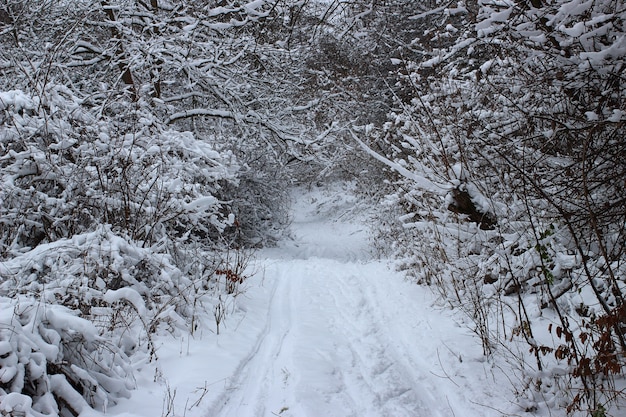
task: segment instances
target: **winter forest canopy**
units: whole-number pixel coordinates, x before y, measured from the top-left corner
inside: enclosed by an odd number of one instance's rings
[[[0,415],[19,409],[29,416],[76,416],[88,408],[105,410],[133,392],[130,358],[140,349],[158,358],[151,336],[157,332],[193,332],[199,327],[197,310],[211,310],[219,332],[224,300],[237,296],[251,249],[273,244],[289,224],[287,191],[290,185],[345,179],[355,180],[363,197],[379,211],[375,245],[401,259],[407,274],[418,284],[431,286],[448,305],[466,313],[486,356],[509,355],[517,390],[531,411],[540,405],[562,412],[607,416],[623,413],[626,336],[626,4],[622,0],[304,1],[0,0]]]

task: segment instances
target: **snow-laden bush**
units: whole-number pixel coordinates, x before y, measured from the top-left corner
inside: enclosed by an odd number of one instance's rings
[[[0,208],[0,257],[5,258],[26,248],[34,248],[39,244],[91,230],[98,224],[110,224],[114,230],[126,233],[133,239],[150,244],[164,237],[189,233],[197,238],[215,239],[226,226],[227,217],[215,195],[223,182],[234,181],[237,165],[230,155],[217,152],[207,143],[197,139],[190,133],[163,128],[151,114],[144,110],[138,110],[120,117],[98,117],[97,110],[84,105],[63,86],[51,86],[43,96],[35,96],[19,91],[5,92],[0,97],[0,199],[4,202]]]
[[[231,284],[220,277],[219,271],[234,270],[241,277],[246,257],[218,254],[198,246],[185,245],[183,238],[171,243],[171,248],[161,242],[152,246],[144,247],[133,241],[113,233],[108,226],[102,226],[95,231],[45,244],[3,263],[0,269],[0,291],[3,296],[18,297],[30,296],[46,303],[62,305],[78,312],[81,317],[89,318],[103,334],[110,333],[112,338],[118,338],[117,332],[126,333],[127,327],[137,325],[134,332],[121,337],[118,342],[129,356],[145,342],[150,343],[150,337],[160,326],[174,333],[181,329],[188,329],[201,309],[200,302],[211,302],[211,297],[224,293],[236,293]]]
[[[397,235],[420,281],[436,284],[451,303],[467,312],[487,353],[515,352],[520,379],[517,389],[525,409],[549,406],[609,416],[623,401],[624,353],[626,349],[626,332],[623,325],[626,284],[625,205],[623,197],[626,105],[623,94],[625,57],[626,11],[623,5],[608,1],[582,2],[565,0],[552,2],[472,2],[441,11],[441,18],[447,22],[445,31],[430,30],[412,42],[411,51],[424,47],[419,58],[397,62],[412,93],[381,131],[372,131],[370,144],[365,149],[397,173],[393,181],[397,190],[388,202],[404,209],[403,228]],[[510,341],[525,343],[525,348],[514,347]]]
[[[0,304],[0,415],[37,417],[58,415],[60,408],[67,408],[74,416],[93,406],[104,410],[119,397],[128,397],[134,384],[126,355],[118,347],[99,335],[97,328],[88,320],[78,317],[76,312],[65,307],[29,297],[8,297],[1,296]]]
[[[230,152],[218,152],[208,142],[162,125],[146,106],[118,103],[134,110],[123,115],[111,107],[104,113],[74,96],[66,87],[51,84],[39,95],[17,90],[0,93],[0,293],[3,314],[0,321],[1,368],[0,409],[7,415],[77,415],[88,406],[104,410],[132,387],[128,358],[139,350],[154,358],[157,353],[151,337],[159,331],[194,331],[200,321],[237,294],[246,258],[218,252],[226,249],[223,236],[227,228],[235,229],[235,218],[220,197],[226,197],[225,186],[236,187],[238,166]]]
[[[129,358],[139,351],[151,359],[158,356],[152,337],[161,332],[177,334],[182,331],[193,333],[196,328],[210,326],[211,309],[222,312],[226,303],[238,294],[238,286],[243,282],[246,257],[237,252],[224,256],[197,246],[185,245],[184,238],[170,242],[171,248],[162,241],[148,248],[112,232],[109,226],[103,226],[94,231],[44,244],[2,263],[0,267],[0,295],[3,314],[0,318],[0,347],[5,350],[0,355],[0,400],[7,408],[20,397],[19,405],[25,407],[25,396],[32,399],[33,410],[52,416],[64,409],[75,415],[87,406],[104,409],[132,389],[132,376],[129,370]],[[218,332],[223,317],[215,317]],[[42,375],[35,366],[47,371]]]

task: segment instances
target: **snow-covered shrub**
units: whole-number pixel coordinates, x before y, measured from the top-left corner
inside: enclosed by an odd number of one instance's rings
[[[164,332],[177,333],[211,325],[210,312],[216,306],[222,306],[238,294],[248,257],[244,253],[232,250],[223,256],[203,247],[186,245],[183,238],[165,244],[165,240],[148,247],[113,233],[108,225],[94,231],[44,244],[2,263],[0,267],[0,293],[4,315],[0,319],[0,326],[16,355],[24,350],[21,340],[46,340],[46,344],[28,345],[35,362],[48,371],[44,378],[52,378],[54,384],[39,380],[39,374],[22,373],[18,377],[25,381],[18,383],[4,361],[1,370],[4,393],[0,391],[0,402],[11,392],[32,397],[35,410],[41,396],[49,407],[79,411],[84,404],[102,409],[132,388],[128,362],[129,357],[139,351],[154,359],[158,354],[152,340],[156,333]],[[41,333],[42,337],[31,335],[35,330]],[[52,329],[61,335],[57,337],[48,329]],[[48,352],[61,352],[56,357]],[[62,378],[49,375],[62,375],[69,383]]]
[[[487,352],[516,351],[526,365],[519,371],[526,384],[519,390],[532,399],[523,406],[528,409],[548,405],[608,416],[624,399],[619,382],[624,373],[625,332],[622,323],[626,280],[623,275],[626,256],[624,221],[626,210],[623,195],[626,103],[623,92],[624,42],[626,31],[624,6],[609,1],[567,2],[472,2],[440,11],[445,31],[430,30],[412,42],[410,50],[423,49],[413,62],[397,60],[412,92],[382,130],[372,132],[369,145],[363,147],[398,174],[392,179],[397,189],[390,201],[404,208],[402,246],[410,254],[420,280],[437,284],[451,303],[468,312]],[[511,349],[509,340],[525,342],[529,349]],[[414,241],[420,242],[419,250],[412,250]]]
[[[234,244],[244,247],[256,247],[274,245],[289,222],[288,211],[288,184],[284,173],[277,173],[276,177],[269,173],[247,170],[240,174],[238,184],[234,187],[225,187],[224,192],[232,198],[229,208],[236,217],[235,224],[226,230],[225,237],[231,240]]]
[[[63,86],[51,86],[43,96],[32,96],[19,90],[2,94],[0,100],[2,113],[0,139],[2,187],[0,193],[2,199],[0,256],[6,257],[25,248],[33,248],[39,244],[91,230],[98,224],[110,224],[114,230],[126,233],[133,239],[150,244],[167,235],[182,235],[189,232],[198,238],[215,239],[227,224],[220,203],[214,195],[220,188],[220,182],[234,181],[237,165],[231,156],[214,151],[210,144],[196,139],[192,134],[162,128],[151,114],[139,110],[125,116],[123,120],[105,117],[99,119],[95,111],[84,105]]]
[[[37,95],[18,90],[0,93],[0,260],[0,295],[19,301],[14,314],[3,318],[1,324],[13,338],[11,349],[24,352],[28,328],[41,329],[48,343],[60,352],[57,356],[40,351],[45,347],[31,346],[33,362],[47,371],[41,376],[33,366],[34,377],[28,372],[15,376],[12,368],[3,365],[2,405],[9,414],[30,407],[23,396],[31,397],[32,412],[77,414],[86,405],[102,409],[127,392],[115,387],[125,386],[127,375],[118,372],[119,366],[126,370],[128,355],[146,347],[156,354],[150,338],[161,329],[175,331],[194,328],[203,309],[210,309],[220,293],[234,293],[231,282],[225,282],[215,271],[230,268],[217,250],[224,247],[223,232],[234,227],[235,218],[218,197],[227,183],[236,186],[238,166],[230,152],[217,152],[208,142],[196,139],[193,134],[165,127],[144,107],[130,107],[137,110],[122,115],[112,110],[100,115],[99,107],[86,104],[65,87],[51,84]],[[46,320],[62,307],[63,314],[75,316],[75,320],[60,322],[73,324],[73,330],[48,326]],[[13,306],[4,301],[2,311],[14,312]],[[28,363],[27,356],[17,362]]]
[[[116,398],[129,396],[134,383],[126,355],[118,347],[99,335],[97,328],[88,320],[78,317],[75,312],[63,306],[50,304],[45,301],[22,296],[9,298],[2,296],[0,300],[0,397],[0,414],[16,416],[20,415],[36,417],[57,415],[62,407],[77,415],[91,406],[106,410],[107,406],[114,404]]]

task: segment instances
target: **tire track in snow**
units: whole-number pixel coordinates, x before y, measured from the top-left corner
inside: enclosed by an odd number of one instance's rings
[[[385,330],[389,325],[381,308],[368,294],[369,289],[373,284],[371,279],[373,272],[370,264],[354,265],[349,268],[337,268],[339,272],[332,277],[332,287],[320,280],[315,283],[327,299],[331,300],[330,306],[324,310],[333,312],[332,328],[336,337],[341,337],[344,360],[351,364],[341,370],[347,392],[356,401],[366,401],[370,416],[446,416],[450,414],[449,410],[441,410],[440,400],[432,396],[433,386],[424,385],[425,376],[410,370],[414,368],[424,371],[425,367],[409,366],[404,357],[414,355],[405,348],[399,350],[394,336]]]
[[[351,286],[358,285],[369,308],[365,310],[366,317],[360,323],[371,323],[376,339],[383,343],[382,357],[389,363],[388,367],[393,381],[403,381],[410,391],[410,401],[421,405],[416,410],[424,415],[435,416],[450,416],[451,411],[442,395],[439,394],[436,386],[433,382],[428,366],[419,359],[419,350],[424,344],[433,341],[427,337],[432,332],[422,326],[423,334],[416,334],[408,331],[406,324],[401,317],[387,310],[388,305],[380,302],[384,295],[379,292],[381,281],[370,279],[376,275],[369,273],[365,282],[357,280],[353,275],[349,281]],[[410,300],[406,302],[401,311],[405,317],[412,317],[416,323],[419,319],[419,309],[415,311],[415,315],[411,315]],[[413,340],[406,340],[406,335],[413,333]],[[396,384],[396,389],[402,390],[402,386]],[[385,361],[381,365],[385,366]]]
[[[436,389],[430,384],[424,384],[426,377],[410,369],[424,370],[423,366],[406,359],[415,354],[391,335],[386,329],[389,312],[384,312],[370,292],[374,285],[370,277],[382,268],[372,268],[372,264],[354,264],[319,258],[304,260],[276,261],[272,272],[275,280],[265,329],[261,334],[253,351],[240,364],[220,402],[207,416],[263,416],[308,417],[327,416],[382,417],[449,416],[450,412],[442,409],[441,399],[430,394]]]
[[[207,416],[230,416],[234,417],[245,416],[267,416],[267,402],[270,395],[269,391],[274,381],[278,379],[276,369],[280,365],[277,360],[281,354],[285,345],[285,339],[290,335],[292,311],[291,281],[284,279],[275,279],[273,283],[270,297],[271,303],[268,310],[264,329],[259,336],[251,352],[242,360],[233,374],[225,391],[207,412]]]

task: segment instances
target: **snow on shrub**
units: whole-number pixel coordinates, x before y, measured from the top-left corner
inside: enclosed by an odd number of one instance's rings
[[[236,182],[237,164],[231,155],[214,150],[209,143],[197,139],[190,133],[163,128],[147,110],[137,110],[121,117],[104,117],[97,114],[98,108],[90,109],[63,86],[50,86],[42,96],[33,96],[17,91],[5,93],[0,97],[0,200],[0,259],[40,244],[91,230],[98,224],[110,224],[114,230],[128,233],[131,238],[148,244],[168,235],[182,235],[187,232],[198,238],[216,239],[227,224],[224,219],[228,214],[215,196],[224,182]]]
[[[20,297],[14,298],[0,297],[0,413],[8,415],[41,416],[57,415],[61,407],[69,409],[74,416],[91,407],[106,410],[107,406],[115,403],[115,399],[129,396],[134,383],[126,355],[117,347],[101,337],[93,324],[64,306],[49,304],[42,300],[35,300],[31,297]]]
[[[542,407],[555,407],[591,415],[608,415],[624,403],[623,380],[626,348],[625,269],[626,259],[625,200],[621,198],[626,172],[623,80],[625,25],[626,9],[609,1],[577,2],[559,0],[552,2],[479,2],[454,16],[442,12],[440,17],[459,28],[449,42],[440,43],[441,32],[429,30],[411,42],[428,52],[412,61],[404,60],[405,83],[413,94],[380,130],[371,134],[371,146],[361,145],[372,155],[375,148],[384,150],[375,156],[398,174],[393,177],[395,192],[388,200],[404,210],[397,248],[403,248],[420,281],[436,284],[449,303],[465,310],[488,355],[502,351],[515,369],[521,383],[516,388],[526,412]]]
[[[120,397],[127,397],[133,386],[129,358],[140,350],[155,359],[157,352],[152,339],[157,332],[195,331],[199,320],[212,316],[212,311],[237,294],[236,288],[216,271],[242,271],[244,258],[237,256],[236,265],[231,265],[223,238],[226,228],[231,228],[236,219],[220,198],[227,197],[224,189],[236,187],[239,167],[231,153],[215,150],[210,143],[162,125],[147,107],[118,102],[119,108],[134,109],[123,114],[110,108],[89,105],[63,86],[50,84],[39,94],[17,91],[0,92],[0,271],[0,414],[35,416],[77,415],[92,407],[103,411]]]
[[[53,410],[69,408],[75,416],[87,406],[105,409],[121,396],[128,396],[133,383],[128,364],[130,356],[140,350],[154,359],[158,353],[152,339],[156,333],[167,332],[194,331],[199,322],[212,315],[210,309],[220,307],[238,294],[233,289],[234,283],[221,276],[221,270],[243,271],[245,259],[238,255],[232,260],[224,259],[209,250],[184,248],[180,241],[176,250],[160,242],[152,247],[141,247],[137,243],[113,233],[109,226],[101,226],[95,231],[45,244],[0,264],[0,334],[2,338],[0,345],[0,400],[4,406],[28,408],[24,397],[6,396],[12,393],[32,397],[33,410],[55,416]]]

